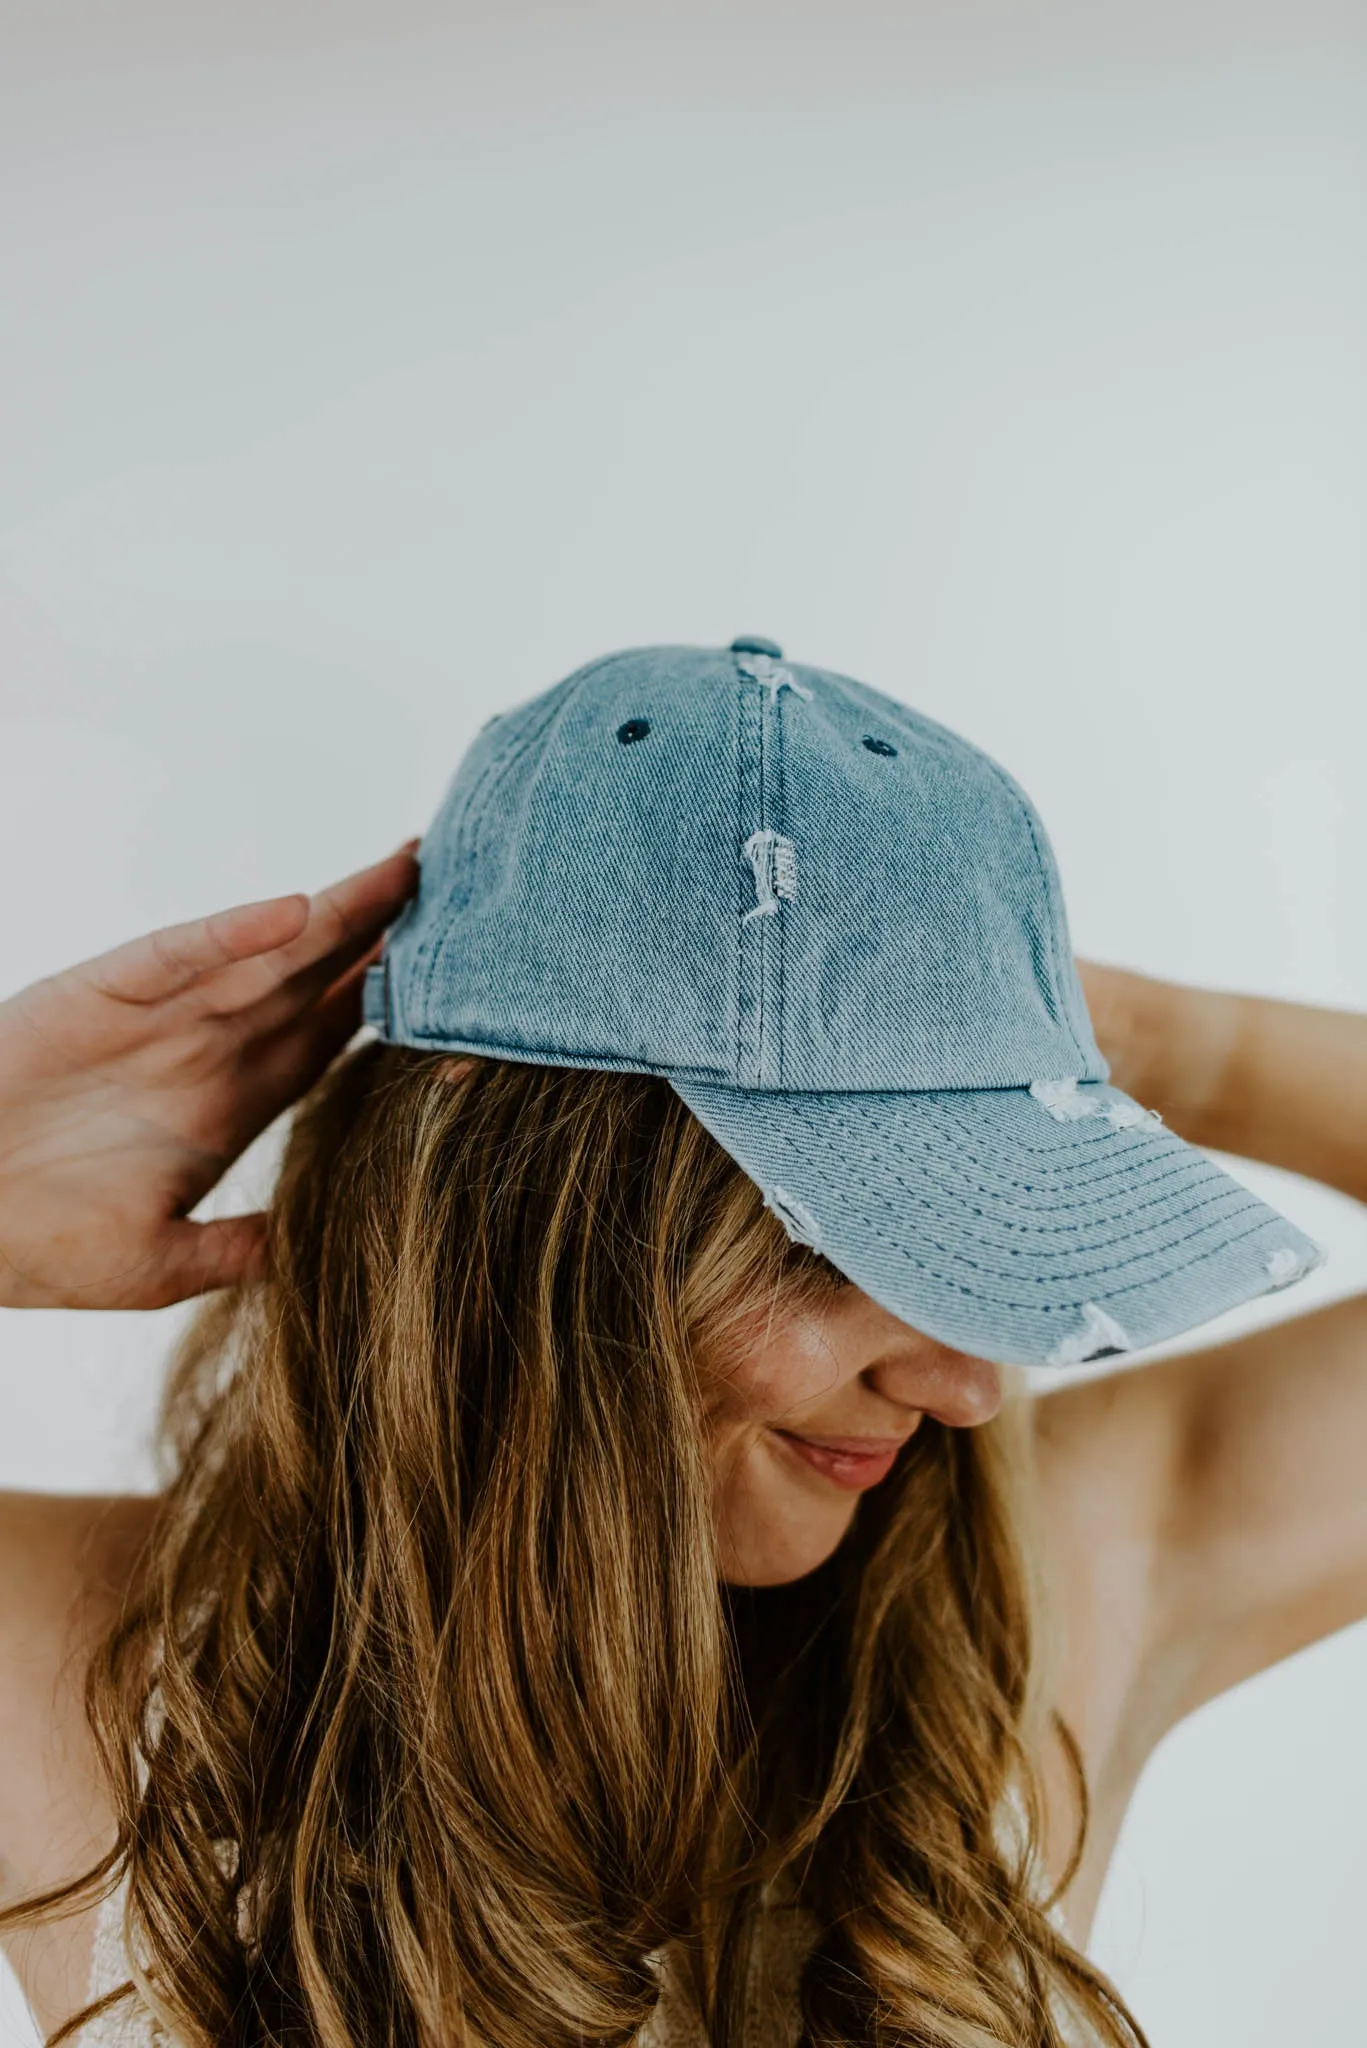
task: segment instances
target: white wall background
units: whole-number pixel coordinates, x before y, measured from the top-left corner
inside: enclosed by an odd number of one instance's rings
[[[0,4],[0,993],[151,926],[333,878],[423,828],[458,755],[486,713],[616,644],[761,632],[900,695],[987,745],[1031,790],[1053,832],[1080,952],[1188,980],[1365,1008],[1367,633],[1367,15],[1317,0],[1111,7],[983,0],[537,5],[177,4]],[[1348,1631],[1203,1711],[1155,1757],[1125,1829],[1093,1943],[1162,2048],[1324,2048],[1364,2038],[1367,1631]],[[178,1308],[152,1317],[10,1315],[0,1362],[0,1482],[77,1489],[145,1485],[144,1430]],[[1367,1284],[1367,1214],[1306,1184],[1250,1169],[1247,1177],[1333,1246],[1331,1265],[1294,1295],[1215,1327],[1292,1312]],[[272,1157],[269,1133],[222,1194],[235,1207]],[[0,2040],[32,2039],[13,1985],[1,1985]]]

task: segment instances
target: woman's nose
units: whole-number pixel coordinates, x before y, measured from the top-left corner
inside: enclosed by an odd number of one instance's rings
[[[870,1384],[886,1398],[908,1408],[920,1410],[951,1426],[970,1427],[986,1422],[998,1413],[1002,1404],[1001,1368],[991,1362],[938,1345],[909,1355],[892,1356],[870,1369],[866,1376]]]

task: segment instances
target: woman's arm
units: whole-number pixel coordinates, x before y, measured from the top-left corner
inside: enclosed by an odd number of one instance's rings
[[[1359,1295],[1231,1341],[1061,1389],[1038,1404],[1039,1444],[1052,1495],[1053,1542],[1074,1638],[1066,1690],[1081,1720],[1092,1770],[1121,1799],[1165,1730],[1202,1703],[1295,1650],[1367,1614],[1367,1295]],[[1162,1113],[1177,1134],[1195,1142],[1293,1169],[1367,1199],[1367,1017],[1256,997],[1209,992],[1081,963],[1088,1003],[1116,1085]]]
[[[1078,963],[1098,1041],[1113,1066],[1113,1083],[1160,1113],[1178,1134],[1194,1143],[1294,1171],[1367,1201],[1367,1015],[1253,996],[1205,990],[1147,978],[1115,967]]]

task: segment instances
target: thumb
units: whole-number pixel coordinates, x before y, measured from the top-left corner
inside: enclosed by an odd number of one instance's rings
[[[200,1223],[185,1221],[174,1224],[162,1268],[162,1305],[237,1283],[261,1278],[266,1270],[266,1212],[252,1213]]]

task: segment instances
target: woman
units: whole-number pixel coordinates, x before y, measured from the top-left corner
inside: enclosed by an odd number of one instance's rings
[[[890,699],[747,639],[726,650],[650,649],[608,659],[489,724],[463,762],[414,868],[415,845],[310,899],[290,895],[152,934],[28,988],[0,1007],[0,1300],[7,1306],[151,1308],[207,1292],[174,1362],[165,1408],[166,1488],[155,1500],[0,1500],[0,1844],[8,1947],[48,2038],[94,2042],[531,2044],[1135,2044],[1143,2032],[1082,1951],[1125,1806],[1153,1745],[1200,1702],[1367,1611],[1367,1526],[1355,1449],[1367,1404],[1362,1296],[1215,1348],[1032,1396],[1018,1363],[1070,1364],[1170,1334],[1307,1271],[1318,1249],[1183,1140],[1270,1160],[1358,1194],[1367,1182],[1367,1027],[1358,1018],[1087,968],[1083,1005],[1047,839],[1022,793],[985,755]],[[199,1225],[188,1214],[252,1137],[301,1095],[269,1212]]]

